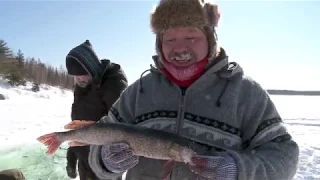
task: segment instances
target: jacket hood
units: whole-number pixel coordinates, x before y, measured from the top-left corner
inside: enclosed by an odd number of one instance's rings
[[[121,75],[125,76],[124,72],[120,65],[116,63],[109,61],[111,60],[106,59],[102,59],[101,62],[101,66],[100,64],[101,70],[101,77],[115,77]]]
[[[109,79],[118,78],[128,83],[127,78],[125,73],[119,64],[111,62],[110,60],[106,59],[102,59],[99,68],[100,69],[98,74],[94,79],[95,82],[100,86],[103,82],[104,80]]]

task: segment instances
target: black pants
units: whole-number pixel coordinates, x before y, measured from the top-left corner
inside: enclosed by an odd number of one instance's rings
[[[67,151],[67,166],[69,166],[71,168],[76,169],[77,163],[77,159],[78,161],[78,169],[80,180],[96,180],[98,179],[90,167],[88,162],[88,158],[90,149],[89,146],[80,146],[78,147],[69,147]]]

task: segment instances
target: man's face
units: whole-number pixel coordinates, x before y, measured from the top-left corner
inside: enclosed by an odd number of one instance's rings
[[[200,29],[193,27],[177,27],[175,28],[171,28],[164,32],[162,39],[162,47],[163,55],[167,61],[179,67],[187,67],[205,58],[208,54],[208,50],[209,48],[207,39],[204,33]]]
[[[74,76],[74,81],[75,79],[76,84],[80,85],[79,86],[84,88],[85,87],[89,84],[91,79],[89,75],[82,75],[78,76]]]

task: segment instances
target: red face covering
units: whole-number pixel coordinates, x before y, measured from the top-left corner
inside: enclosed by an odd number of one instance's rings
[[[178,85],[183,87],[187,87],[191,85],[193,83],[204,73],[206,65],[208,64],[208,59],[207,57],[202,60],[188,67],[178,67],[176,66],[164,59],[163,62],[164,68],[161,69],[164,74],[172,81]]]

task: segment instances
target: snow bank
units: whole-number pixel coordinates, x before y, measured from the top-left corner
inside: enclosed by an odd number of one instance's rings
[[[5,99],[20,100],[29,100],[33,98],[51,99],[56,98],[63,98],[72,97],[72,91],[56,87],[49,86],[47,85],[40,85],[40,91],[38,92],[34,92],[30,89],[32,89],[32,83],[27,81],[26,86],[21,86],[13,87],[0,77],[0,94],[4,95]]]

